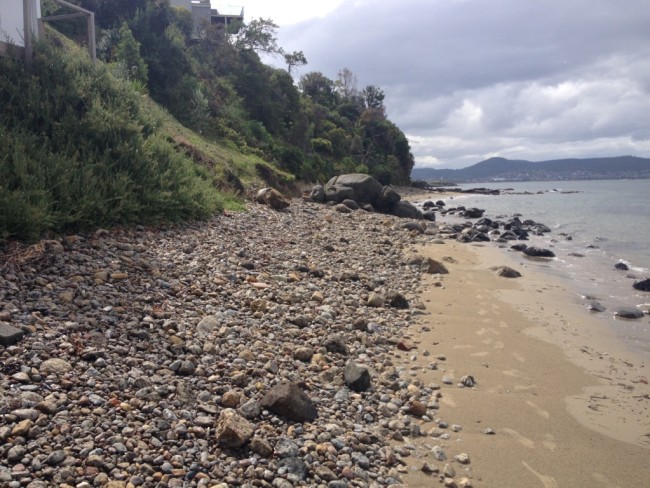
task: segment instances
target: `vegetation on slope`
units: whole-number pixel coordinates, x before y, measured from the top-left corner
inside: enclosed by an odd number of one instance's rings
[[[373,85],[358,90],[354,74],[343,68],[336,82],[317,72],[307,73],[296,85],[289,71],[308,62],[302,52],[286,53],[276,44],[276,26],[269,20],[260,19],[245,25],[203,25],[197,30],[188,11],[170,7],[166,0],[75,0],[78,5],[96,12],[99,63],[92,64],[80,50],[39,45],[31,68],[10,60],[0,60],[0,148],[0,241],[13,238],[35,239],[47,232],[63,232],[122,223],[144,223],[205,217],[223,208],[221,191],[240,192],[246,185],[260,181],[284,187],[295,179],[323,182],[338,172],[362,172],[372,174],[384,183],[407,183],[413,162],[406,136],[386,117],[383,90]],[[56,22],[56,29],[70,38],[82,39],[83,23],[74,20]],[[261,52],[283,56],[288,70],[271,68],[260,61]],[[44,0],[43,15],[62,13],[59,6]],[[51,34],[58,44],[65,44],[67,39]]]

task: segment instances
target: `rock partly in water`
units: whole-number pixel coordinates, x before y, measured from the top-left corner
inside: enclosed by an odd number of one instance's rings
[[[522,252],[527,256],[532,257],[551,258],[555,257],[555,253],[548,249],[532,246],[524,248]]]
[[[635,282],[633,285],[634,289],[641,291],[650,292],[650,278],[641,281]]]
[[[624,307],[617,309],[614,313],[614,315],[619,318],[630,319],[638,319],[643,317],[643,312],[637,308],[629,307]]]

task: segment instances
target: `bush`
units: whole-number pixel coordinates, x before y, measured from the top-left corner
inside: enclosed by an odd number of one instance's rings
[[[128,82],[115,79],[103,65],[93,65],[83,53],[63,52],[39,43],[32,67],[28,69],[20,62],[0,60],[0,105],[5,108],[0,114],[0,206],[0,240],[13,239],[34,240],[48,232],[60,233],[116,224],[161,222],[205,217],[221,208],[221,198],[210,182],[206,170],[197,166],[190,157],[179,153],[161,131],[161,123],[141,108],[139,95]]]

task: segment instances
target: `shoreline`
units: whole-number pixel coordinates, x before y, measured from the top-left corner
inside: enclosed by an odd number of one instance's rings
[[[450,274],[442,277],[442,288],[429,279],[423,295],[428,313],[414,329],[412,339],[419,347],[416,362],[429,363],[431,357],[445,356],[434,371],[425,370],[425,383],[434,382],[441,387],[441,419],[450,425],[457,424],[463,429],[456,433],[444,428],[439,431],[451,435],[449,439],[412,440],[421,451],[413,456],[405,482],[410,486],[422,486],[429,477],[420,472],[423,462],[436,463],[431,457],[431,448],[437,444],[447,452],[447,460],[460,474],[467,469],[476,486],[585,486],[643,486],[650,471],[645,463],[650,445],[650,415],[647,384],[633,383],[645,370],[645,363],[630,363],[628,351],[610,348],[607,355],[597,353],[597,345],[612,338],[599,329],[578,330],[571,327],[571,321],[578,318],[566,303],[552,301],[564,294],[563,287],[534,272],[521,268],[523,276],[515,280],[497,277],[488,267],[504,263],[496,249],[467,247],[453,243],[441,246],[429,245],[419,250],[425,255],[450,256],[458,263],[448,265]],[[472,375],[476,381],[475,388],[459,388],[457,384],[462,375]],[[451,460],[465,450],[473,460],[466,468]],[[454,383],[445,386],[442,376],[451,376]],[[495,435],[483,434],[485,428],[494,429]],[[405,366],[414,362],[405,356]],[[422,355],[425,348],[430,356]]]
[[[418,442],[405,479],[409,486],[423,486],[430,477],[421,471],[424,462],[432,463],[430,450],[435,444],[451,451],[446,462],[476,481],[476,486],[580,486],[587,482],[594,486],[644,485],[650,472],[644,464],[650,446],[650,389],[647,382],[647,358],[633,351],[613,333],[606,323],[593,316],[580,304],[569,299],[572,292],[560,279],[538,269],[519,256],[488,243],[471,245],[446,240],[444,245],[427,244],[416,250],[437,260],[446,255],[458,263],[448,265],[450,274],[438,277],[440,286],[430,279],[424,284],[423,297],[428,313],[411,332],[413,341],[420,344],[417,355],[411,355],[409,362],[425,364],[442,350],[445,360],[437,362],[439,371],[426,371],[425,383],[433,381],[441,387],[441,418],[449,424],[461,424],[459,434],[442,428],[451,438]],[[465,468],[452,460],[460,446],[471,445],[477,459]],[[523,273],[521,279],[498,278],[489,268],[496,265],[508,265]],[[460,375],[473,374],[478,384],[473,388],[456,387]],[[442,375],[452,375],[453,385],[444,385]],[[487,426],[497,432],[494,436],[482,434]],[[430,197],[426,194],[409,197],[410,201]],[[450,316],[450,311],[457,311],[461,316]]]

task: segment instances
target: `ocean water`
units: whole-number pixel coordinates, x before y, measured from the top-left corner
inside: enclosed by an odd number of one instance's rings
[[[621,307],[641,307],[650,303],[650,293],[635,290],[632,285],[635,280],[650,278],[650,180],[600,180],[596,181],[520,182],[505,182],[485,184],[466,184],[459,186],[464,189],[480,186],[503,190],[499,196],[465,195],[449,199],[443,197],[448,207],[461,205],[486,209],[485,216],[490,218],[505,217],[521,214],[521,220],[530,219],[548,226],[553,231],[543,237],[532,237],[528,244],[551,248],[557,257],[549,262],[529,261],[528,266],[536,266],[543,272],[552,274],[564,281],[575,294],[567,298],[587,305],[587,297],[593,297],[607,309],[601,313],[586,312],[608,322],[614,333],[638,353],[650,358],[650,321],[647,316],[638,320],[623,320],[614,317],[614,311]],[[620,262],[627,264],[630,271],[620,271],[613,267]],[[525,257],[517,253],[517,259]]]

